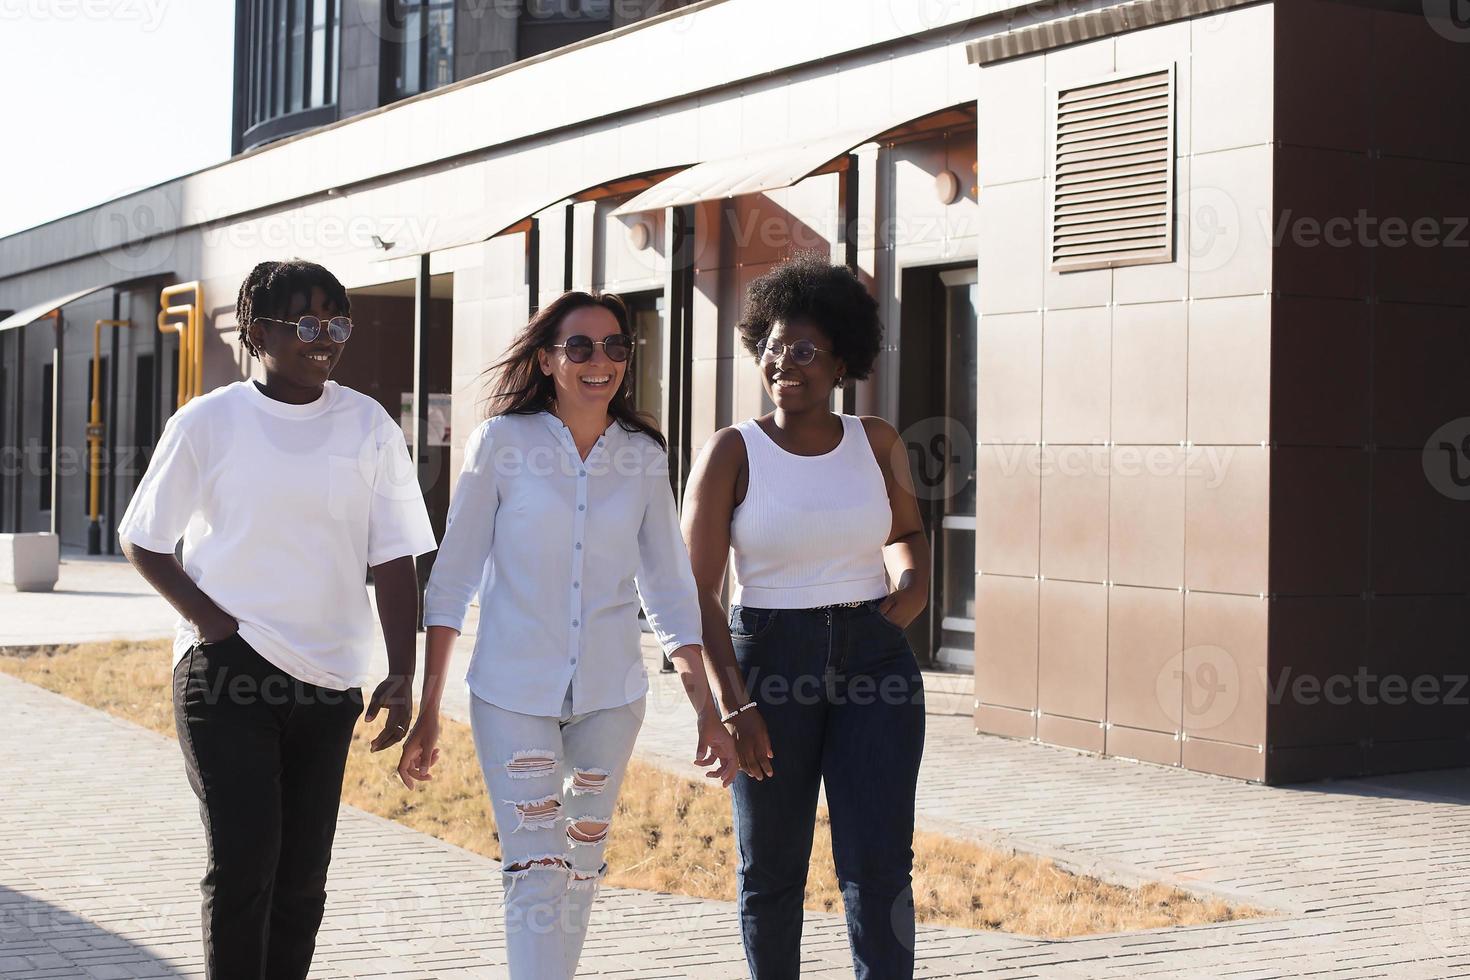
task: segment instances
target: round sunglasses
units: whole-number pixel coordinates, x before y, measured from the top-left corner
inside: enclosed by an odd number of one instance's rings
[[[307,315],[294,322],[262,317],[257,317],[254,322],[266,321],[295,327],[298,339],[304,343],[310,343],[316,340],[322,331],[323,321],[313,315]],[[348,317],[331,317],[326,323],[328,335],[332,341],[340,344],[346,342],[352,331],[352,322]]]
[[[802,338],[788,345],[766,337],[757,342],[757,360],[764,360],[768,357],[774,360],[780,360],[788,351],[793,362],[799,366],[810,365],[818,352],[831,352],[817,347],[810,341]]]
[[[586,335],[575,335],[568,337],[564,343],[549,345],[553,349],[562,349],[567,359],[573,363],[584,363],[591,359],[595,347],[601,345],[609,360],[616,362],[623,362],[629,359],[632,352],[633,339],[627,334],[617,333],[606,336],[602,341],[594,341]]]

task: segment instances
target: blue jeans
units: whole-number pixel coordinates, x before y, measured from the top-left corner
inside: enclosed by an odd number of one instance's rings
[[[751,975],[756,980],[783,980],[799,976],[804,893],[811,851],[819,786],[825,781],[836,872],[844,903],[856,977],[860,980],[902,980],[914,970],[914,915],[911,882],[915,797],[925,731],[922,677],[903,630],[880,614],[875,600],[853,607],[793,610],[732,606],[729,624],[737,660],[771,736],[774,776],[758,781],[741,773],[732,786],[742,936]]]
[[[617,798],[644,715],[645,703],[642,698],[625,706],[572,715],[570,687],[560,717],[526,715],[499,707],[474,696],[471,700],[472,730],[497,827],[503,865],[505,937],[509,976],[515,980],[567,980],[575,975],[598,886],[607,869],[603,859]]]

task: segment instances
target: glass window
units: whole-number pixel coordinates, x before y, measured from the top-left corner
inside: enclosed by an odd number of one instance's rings
[[[452,7],[431,8],[426,12],[428,16],[426,66],[424,91],[439,87],[453,82],[453,40],[454,12]]]
[[[311,75],[307,96],[308,105],[324,105],[327,101],[326,75],[327,71],[327,2],[323,0],[315,0],[312,11],[310,61]]]
[[[289,0],[288,5],[290,12],[291,30],[288,45],[290,68],[288,83],[288,111],[300,111],[304,106],[304,78],[306,47],[306,20],[307,6],[311,0]]]
[[[330,42],[330,61],[331,69],[327,74],[328,93],[326,103],[335,104],[338,97],[338,82],[340,50],[340,0],[330,0],[332,15],[329,28]]]
[[[274,22],[272,34],[272,48],[266,55],[273,63],[271,104],[268,108],[266,118],[271,118],[286,111],[286,97],[288,18],[287,0],[273,0],[274,10]]]
[[[335,105],[337,94],[340,35],[340,0],[252,0],[249,7],[242,56],[245,60],[239,79],[240,95],[244,109],[242,149],[335,119],[335,113],[315,112],[295,124],[263,125],[286,115]]]
[[[257,5],[251,8],[249,16],[249,33],[247,41],[246,68],[247,77],[245,83],[248,95],[247,118],[247,126],[259,117],[261,111],[262,81],[264,73],[259,70],[255,62],[257,53],[262,49],[262,20],[263,14],[261,6]]]
[[[384,60],[389,86],[384,96],[391,102],[454,82],[454,38],[455,10],[453,0],[389,0],[386,16]]]
[[[404,12],[402,20],[403,28],[403,38],[401,50],[401,62],[396,79],[398,94],[402,96],[416,94],[422,90],[422,76],[420,63],[421,43],[421,8],[414,6]]]

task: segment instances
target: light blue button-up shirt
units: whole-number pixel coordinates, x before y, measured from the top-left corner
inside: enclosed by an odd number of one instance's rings
[[[664,652],[702,642],[700,610],[690,560],[680,532],[665,452],[648,436],[611,423],[583,461],[568,428],[552,414],[498,416],[479,425],[467,442],[464,462],[426,594],[424,624],[462,629],[469,601],[478,591],[482,613],[467,679],[471,691],[481,699],[518,713],[558,717],[570,685],[574,714],[615,707],[635,701],[647,692],[637,616],[640,600]]]

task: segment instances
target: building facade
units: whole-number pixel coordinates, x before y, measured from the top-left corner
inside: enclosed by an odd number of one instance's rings
[[[935,553],[931,608],[909,633],[929,664],[974,673],[976,730],[1270,783],[1468,763],[1465,655],[1467,509],[1425,448],[1460,441],[1470,267],[1454,226],[1470,176],[1470,134],[1452,92],[1470,67],[1470,27],[1401,2],[1169,0],[1051,4],[710,0],[674,10],[646,5],[241,1],[237,21],[236,156],[225,163],[0,240],[0,428],[15,459],[0,487],[0,530],[58,529],[67,545],[87,543],[85,442],[95,332],[102,337],[103,548],[177,395],[246,377],[232,306],[241,278],[259,259],[297,255],[327,264],[349,288],[357,330],[335,378],[374,395],[403,424],[440,530],[464,439],[482,413],[480,375],[535,308],[568,287],[616,290],[630,300],[638,327],[635,396],[670,436],[677,482],[714,430],[770,408],[734,330],[745,285],[795,249],[818,249],[858,270],[879,300],[888,336],[874,376],[841,392],[840,408],[889,417],[904,435]],[[158,327],[161,288],[197,283],[197,328],[177,312]],[[1390,247],[1388,218],[1420,231]],[[1390,696],[1394,676],[1421,693]]]

